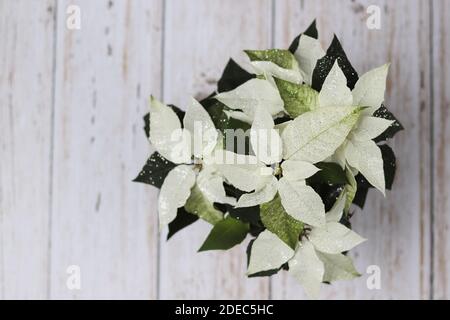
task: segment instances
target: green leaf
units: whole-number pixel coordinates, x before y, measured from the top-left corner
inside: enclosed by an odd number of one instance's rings
[[[218,92],[223,92],[232,90],[249,80],[256,77],[242,68],[232,59],[230,59],[226,66],[222,75],[218,83]]]
[[[270,231],[275,234],[288,245],[293,249],[295,249],[298,242],[299,236],[303,228],[303,223],[300,222],[291,217],[284,209],[281,203],[281,197],[277,194],[275,198],[269,202],[262,204],[260,213],[262,221],[265,227]]]
[[[394,137],[396,133],[397,133],[402,130],[404,130],[404,128],[400,122],[396,118],[383,104],[379,109],[374,112],[373,116],[385,119],[394,121],[389,128],[373,140],[378,143]]]
[[[196,184],[191,190],[191,194],[186,203],[184,207],[185,207],[186,211],[192,214],[196,215],[206,221],[214,225],[223,219],[223,213],[215,208],[211,202],[209,202],[200,190]]]
[[[282,99],[284,103],[284,107],[288,114],[293,118],[295,118],[300,115],[304,113],[312,110],[316,108],[318,104],[318,92],[306,85],[301,85],[286,81],[278,78],[274,78]]]
[[[199,217],[195,215],[188,213],[183,207],[178,209],[176,218],[168,225],[169,231],[167,236],[167,240],[168,240],[176,233],[182,229],[190,225],[199,219]]]
[[[249,225],[231,217],[228,217],[215,224],[213,228],[204,242],[199,251],[218,250],[225,250],[229,249],[242,242],[245,238],[249,230]]]
[[[314,70],[312,80],[312,86],[315,90],[320,91],[325,80],[328,74],[332,68],[336,59],[340,67],[345,75],[347,79],[347,86],[351,89],[353,89],[358,79],[357,73],[352,66],[347,57],[337,37],[335,36],[325,56],[317,61],[316,67]]]
[[[303,34],[313,38],[318,39],[318,32],[316,26],[316,21],[315,19]],[[295,38],[289,47],[289,51],[294,54],[298,47],[299,41],[301,34]]]
[[[269,61],[274,63],[282,68],[289,69],[297,69],[297,62],[294,56],[290,51],[282,49],[269,49],[267,50],[243,50],[248,56],[251,61]]]
[[[329,184],[343,184],[347,183],[347,178],[344,170],[338,164],[330,162],[321,162],[316,164],[316,165],[320,170],[313,176],[307,180],[308,184],[313,183],[323,182]]]
[[[160,189],[164,180],[168,174],[176,165],[165,158],[157,152],[154,152],[147,161],[143,168],[137,177],[133,181],[152,185]]]

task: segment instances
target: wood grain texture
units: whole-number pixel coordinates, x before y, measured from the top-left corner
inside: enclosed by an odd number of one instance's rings
[[[450,94],[449,90],[450,78],[450,63],[449,59],[450,51],[450,3],[447,1],[433,1],[433,27],[432,31],[433,39],[433,96],[434,108],[433,112],[434,116],[434,159],[435,161],[434,170],[434,268],[433,281],[435,290],[434,294],[434,298],[439,299],[450,299],[450,237],[449,233],[450,227],[450,151],[449,147],[450,135]]]
[[[81,30],[70,30],[66,28],[66,10],[71,1],[59,1],[58,12],[55,129],[51,249],[51,298],[156,298],[157,268],[157,221],[155,213],[155,201],[157,194],[154,188],[131,182],[141,168],[149,154],[149,145],[142,130],[143,124],[142,117],[148,109],[148,91],[159,94],[161,71],[161,33],[162,11],[161,1],[84,1],[76,1],[81,10]],[[66,270],[69,265],[80,265],[82,290],[69,291],[66,285],[67,275]]]
[[[330,42],[334,32],[340,39],[352,64],[360,74],[390,61],[391,65],[386,98],[387,106],[400,120],[406,128],[406,132],[399,133],[391,144],[397,156],[398,162],[397,174],[393,189],[385,198],[374,190],[370,190],[364,211],[357,210],[352,221],[354,230],[370,240],[350,252],[363,276],[356,281],[337,283],[331,286],[323,286],[321,297],[327,299],[416,299],[429,297],[430,234],[429,229],[430,206],[429,201],[430,136],[429,131],[430,114],[429,53],[429,3],[424,1],[288,1],[276,1],[275,37],[276,47],[287,47],[294,36],[303,31],[316,17],[321,38],[325,49]],[[280,299],[304,298],[301,287],[287,275],[274,277],[272,297]],[[369,30],[366,26],[366,8],[370,5],[377,5],[381,10],[381,30]],[[381,271],[381,290],[369,290],[365,284],[368,276],[365,272],[368,265],[378,265]]]
[[[1,40],[0,59],[0,152],[1,156],[0,167],[0,299],[42,299],[47,297],[48,279],[49,196],[51,143],[51,124],[53,49],[54,1],[31,2],[22,0],[20,1],[0,1],[0,36]]]
[[[240,62],[244,60],[241,51],[246,48],[270,48],[271,26],[271,1],[229,1],[209,0],[195,1],[195,7],[192,1],[167,1],[165,22],[164,101],[185,108],[191,96],[198,98],[205,97],[214,90],[222,71],[230,56],[237,57]],[[269,295],[268,279],[247,279],[245,275],[246,263],[245,251],[247,242],[228,252],[214,252],[196,253],[212,227],[202,222],[198,222],[176,235],[166,243],[164,233],[161,240],[160,299],[239,299],[243,298],[254,299],[267,299]]]

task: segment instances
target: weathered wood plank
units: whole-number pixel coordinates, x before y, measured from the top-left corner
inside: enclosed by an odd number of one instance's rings
[[[433,93],[434,109],[434,157],[435,161],[434,170],[434,270],[434,298],[439,299],[450,299],[450,237],[449,233],[450,227],[450,154],[449,146],[450,136],[450,94],[449,90],[450,76],[450,64],[449,60],[450,50],[450,2],[441,0],[443,1],[433,1],[433,42],[432,47],[433,53],[433,73],[434,89]]]
[[[240,51],[247,48],[266,48],[270,47],[271,29],[271,1],[233,1],[205,0],[195,2],[195,6],[191,1],[167,1],[165,28],[164,101],[185,108],[190,96],[205,97],[215,89],[217,80],[230,56],[237,57],[239,61],[245,60]],[[245,275],[246,266],[245,243],[231,251],[221,252],[196,253],[212,227],[202,222],[197,223],[176,235],[166,243],[164,233],[161,239],[161,265],[160,269],[161,287],[160,297],[164,299],[200,299],[228,299],[232,298],[267,299],[269,295],[268,279],[247,279]]]
[[[1,155],[0,176],[0,299],[42,299],[47,297],[48,277],[48,251],[49,199],[51,139],[53,54],[54,1],[34,2],[23,1],[0,1],[0,36],[2,43],[0,51],[0,144]]]
[[[429,2],[419,1],[276,1],[275,39],[277,47],[286,47],[295,36],[309,25],[313,19],[317,18],[319,33],[326,49],[334,33],[337,34],[355,68],[361,74],[388,61],[392,62],[388,83],[386,102],[392,112],[397,115],[406,128],[406,132],[399,133],[391,144],[398,158],[397,176],[392,192],[387,192],[386,199],[374,190],[370,191],[364,211],[357,210],[352,220],[354,229],[369,240],[351,253],[359,270],[364,274],[356,281],[339,283],[323,287],[322,298],[359,299],[386,298],[406,299],[429,298],[430,233],[429,228],[429,169],[430,165],[429,104]],[[301,288],[288,275],[274,278],[272,297],[277,298],[304,298]],[[366,26],[366,9],[370,4],[379,6],[381,14],[381,30],[369,30]],[[369,290],[365,284],[368,276],[365,272],[369,265],[378,265],[381,271],[381,290]]]
[[[157,260],[157,218],[155,212],[156,189],[131,182],[145,162],[149,152],[148,142],[142,130],[142,116],[147,111],[148,95],[150,91],[160,94],[162,1],[93,1],[83,0],[76,3],[81,8],[81,30],[70,30],[66,28],[66,8],[72,1],[59,1],[58,23],[54,167],[52,233],[51,298],[156,298]],[[66,270],[69,265],[78,265],[81,269],[81,290],[70,291],[66,286],[67,275]]]

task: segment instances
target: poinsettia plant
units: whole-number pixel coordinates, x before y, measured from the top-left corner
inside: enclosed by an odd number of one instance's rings
[[[230,59],[218,83],[218,90],[200,102],[193,99],[185,112],[172,105],[166,105],[151,96],[150,111],[144,118],[146,134],[156,151],[152,154],[135,181],[150,184],[160,189],[158,207],[160,228],[169,227],[168,238],[200,218],[212,224],[212,230],[199,250],[227,250],[251,237],[247,250],[248,260],[247,276],[271,276],[284,269],[302,284],[309,297],[318,296],[321,283],[349,279],[360,276],[346,252],[366,240],[351,229],[352,203],[362,208],[369,188],[374,187],[384,194],[392,185],[395,173],[395,157],[393,151],[385,142],[403,128],[399,122],[387,109],[383,103],[389,64],[378,67],[359,77],[347,58],[336,36],[326,52],[322,49],[314,22],[306,31],[295,38],[289,49],[246,50],[253,73],[245,70]]]

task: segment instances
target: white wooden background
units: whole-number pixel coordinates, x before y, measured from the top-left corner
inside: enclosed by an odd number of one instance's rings
[[[158,194],[155,188],[131,182],[149,155],[150,149],[142,130],[142,121],[150,94],[183,107],[191,95],[202,98],[213,89],[229,56],[245,61],[240,50],[250,48],[284,47],[316,17],[323,45],[327,46],[334,32],[339,36],[355,68],[361,73],[388,61],[392,62],[387,93],[387,104],[406,127],[391,143],[398,158],[398,169],[393,191],[384,198],[374,191],[370,192],[365,210],[354,216],[354,228],[370,240],[352,252],[363,276],[357,280],[323,287],[322,299],[450,299],[450,1],[400,0],[319,0],[189,0],[0,0],[0,299],[158,298],[303,299],[303,290],[293,279],[281,274],[271,279],[245,279],[245,245],[227,252],[195,253],[210,229],[206,223],[198,222],[165,243],[165,233],[158,235],[155,202]],[[80,265],[82,289],[71,291],[66,286],[66,268],[71,265]],[[381,31],[366,28],[366,7],[372,4],[381,7]],[[81,30],[66,29],[67,8],[72,3],[81,8]],[[366,269],[370,264],[381,267],[381,290],[368,290]]]

